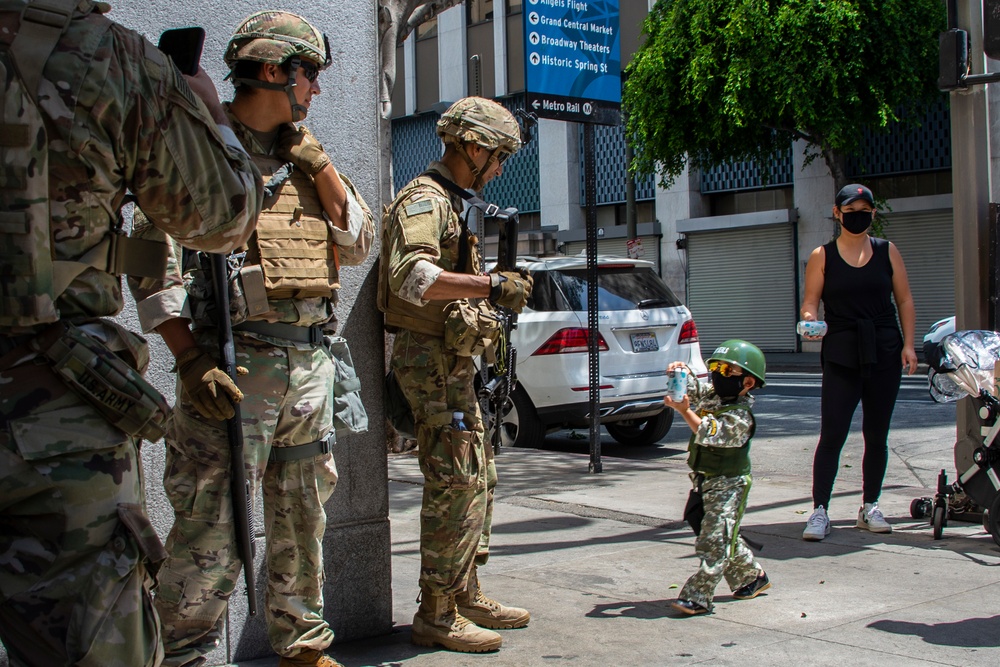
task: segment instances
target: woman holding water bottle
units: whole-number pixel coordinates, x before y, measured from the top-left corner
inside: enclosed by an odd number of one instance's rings
[[[915,311],[903,259],[894,244],[868,235],[876,212],[872,192],[861,184],[850,184],[839,190],[832,213],[841,226],[838,238],[812,251],[806,268],[805,287],[798,330],[805,340],[822,340],[821,432],[814,459],[812,494],[815,508],[803,533],[803,540],[820,541],[830,532],[829,507],[840,457],[855,410],[860,402],[863,410],[863,496],[856,527],[878,533],[891,533],[891,527],[877,506],[888,461],[887,435],[904,367],[911,376],[917,367],[914,339]],[[821,299],[825,310],[825,323],[818,320]]]

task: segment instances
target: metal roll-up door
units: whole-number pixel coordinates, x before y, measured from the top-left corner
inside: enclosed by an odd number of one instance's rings
[[[796,300],[796,254],[792,224],[687,233],[688,274],[688,306],[697,325],[703,355],[708,356],[719,343],[730,338],[744,339],[767,351],[795,352],[797,340],[795,329],[798,307]]]
[[[628,257],[627,239],[623,237],[607,239],[598,239],[598,256]],[[639,259],[652,262],[655,268],[659,266],[659,237],[653,236],[639,236],[644,253]],[[575,241],[566,243],[563,249],[563,253],[568,256],[572,256],[585,252],[586,246],[586,241]]]
[[[890,213],[886,215],[888,223],[885,228],[885,237],[896,245],[903,259],[907,272],[916,312],[915,338],[918,349],[923,335],[935,321],[955,315],[954,250],[953,213],[947,209],[928,212]]]

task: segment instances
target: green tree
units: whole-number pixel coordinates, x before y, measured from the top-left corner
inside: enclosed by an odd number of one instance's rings
[[[630,134],[636,138],[634,168],[641,173],[659,173],[665,186],[680,174],[687,162],[702,168],[734,160],[754,159],[763,167],[794,138],[808,141],[807,160],[822,156],[839,188],[845,183],[844,158],[861,151],[862,128],[885,128],[891,121],[912,119],[917,113],[897,118],[900,107],[916,112],[942,95],[937,90],[938,33],[946,28],[946,10],[942,0],[658,0],[644,23],[645,41],[628,67],[623,99]]]

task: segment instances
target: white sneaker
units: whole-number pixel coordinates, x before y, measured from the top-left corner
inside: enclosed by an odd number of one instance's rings
[[[830,534],[831,530],[830,522],[825,508],[822,506],[817,507],[807,521],[807,525],[802,534],[803,539],[809,541],[820,541]]]
[[[856,526],[874,533],[892,533],[892,526],[885,519],[877,503],[865,503],[859,510]]]

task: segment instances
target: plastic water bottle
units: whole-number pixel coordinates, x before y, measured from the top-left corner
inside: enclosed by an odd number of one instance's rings
[[[460,411],[454,411],[452,417],[451,428],[455,430],[461,431],[465,431],[467,430],[466,426],[464,422],[464,412]]]

